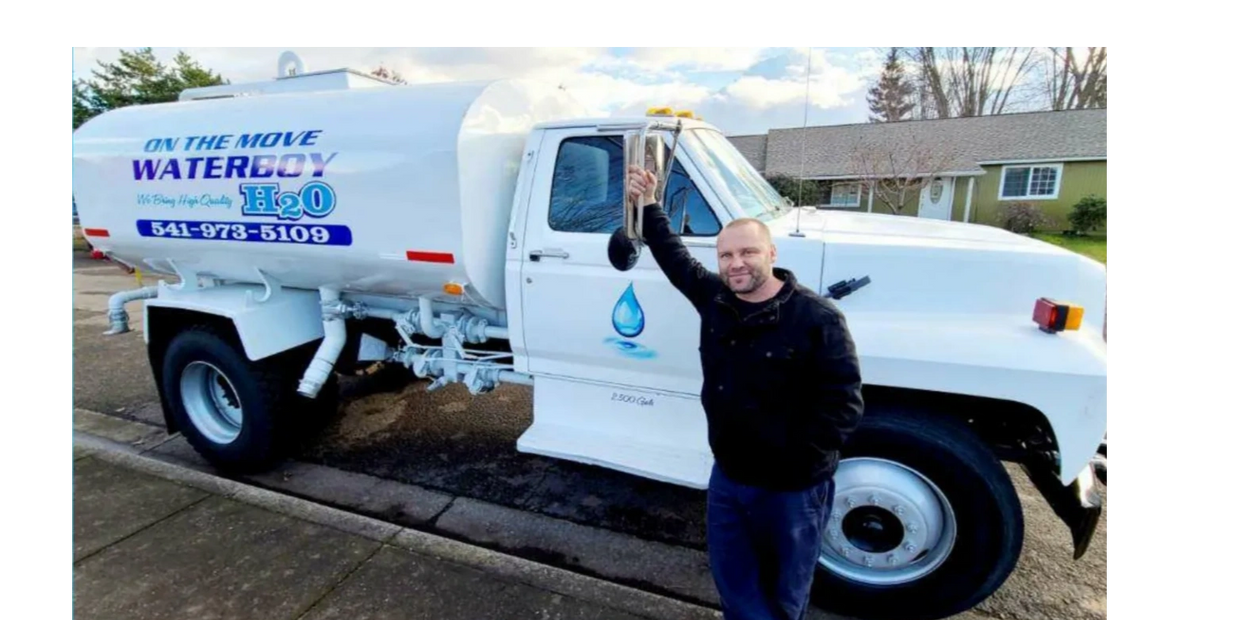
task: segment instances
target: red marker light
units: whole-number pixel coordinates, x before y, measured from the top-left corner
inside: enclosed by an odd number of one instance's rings
[[[1039,325],[1040,329],[1048,333],[1054,333],[1066,330],[1075,330],[1079,329],[1083,315],[1083,307],[1072,304],[1059,302],[1046,298],[1040,298],[1035,304],[1032,320]]]

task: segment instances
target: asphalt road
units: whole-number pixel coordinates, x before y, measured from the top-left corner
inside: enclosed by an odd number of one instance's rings
[[[515,442],[533,418],[530,388],[508,385],[476,398],[457,384],[427,394],[424,382],[387,384],[364,378],[346,378],[341,385],[343,403],[336,421],[297,458],[335,468],[415,484],[430,489],[684,547],[704,550],[704,493],[599,468],[518,453]],[[135,279],[110,264],[74,254],[74,405],[118,417],[160,424],[162,420],[143,342],[140,303],[129,303],[132,333],[105,337],[107,298],[113,292],[137,286]],[[1001,618],[1089,619],[1106,618],[1106,511],[1087,556],[1073,562],[1069,533],[1018,468],[1010,467],[1026,518],[1026,540],[1021,560],[1004,587],[970,614]],[[142,284],[155,284],[149,275]]]

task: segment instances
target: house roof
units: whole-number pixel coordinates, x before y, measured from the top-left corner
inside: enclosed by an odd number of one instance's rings
[[[731,136],[729,139],[737,149],[756,169],[760,171],[764,170],[766,163],[766,154],[768,137],[764,134],[756,135]]]
[[[735,136],[730,139],[754,166],[765,174],[823,178],[860,176],[897,170],[901,174],[951,173],[958,174],[981,174],[980,164],[1055,159],[1106,159],[1106,109],[1011,114],[951,119],[773,129],[765,136]],[[802,140],[807,141],[802,162]]]

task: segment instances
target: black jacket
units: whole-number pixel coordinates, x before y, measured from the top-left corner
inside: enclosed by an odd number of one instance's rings
[[[779,293],[759,309],[745,317],[738,299],[718,274],[696,261],[672,231],[668,217],[658,203],[644,207],[643,237],[658,264],[673,285],[690,300],[701,316],[700,353],[703,375],[701,399],[708,421],[709,442],[719,467],[727,476],[744,484],[775,490],[800,490],[834,475],[842,445],[857,426],[863,414],[859,361],[843,315],[831,301],[798,284],[792,272],[776,267],[774,275],[785,282]]]

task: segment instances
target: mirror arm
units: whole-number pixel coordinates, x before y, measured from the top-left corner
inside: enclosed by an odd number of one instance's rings
[[[651,131],[672,131],[674,136],[671,152],[671,163],[665,161],[661,137],[656,142],[656,148],[653,155],[661,179],[656,180],[662,185],[656,188],[660,204],[664,204],[669,176],[673,165],[678,139],[684,123],[678,118],[674,124],[658,121],[602,125],[598,126],[599,131],[623,131],[624,156],[623,223],[613,233],[608,243],[608,257],[613,267],[621,271],[632,269],[636,264],[641,252],[644,208],[640,197],[634,199],[629,196],[628,189],[632,180],[628,171],[630,166],[642,171],[646,169],[648,138]],[[684,222],[682,218],[682,232]]]
[[[630,239],[640,243],[643,205],[639,204],[641,199],[635,200],[628,196],[627,189],[629,185],[629,167],[634,167],[645,170],[645,146],[648,133],[648,127],[644,126],[632,131],[626,132],[625,137],[627,158],[625,162],[625,193],[624,226],[625,235]]]
[[[667,205],[666,199],[667,181],[670,178],[671,172],[675,165],[675,159],[679,136],[682,129],[682,121],[678,119],[673,134],[672,146],[664,167],[663,178],[661,182],[662,194],[659,199],[660,205]]]

